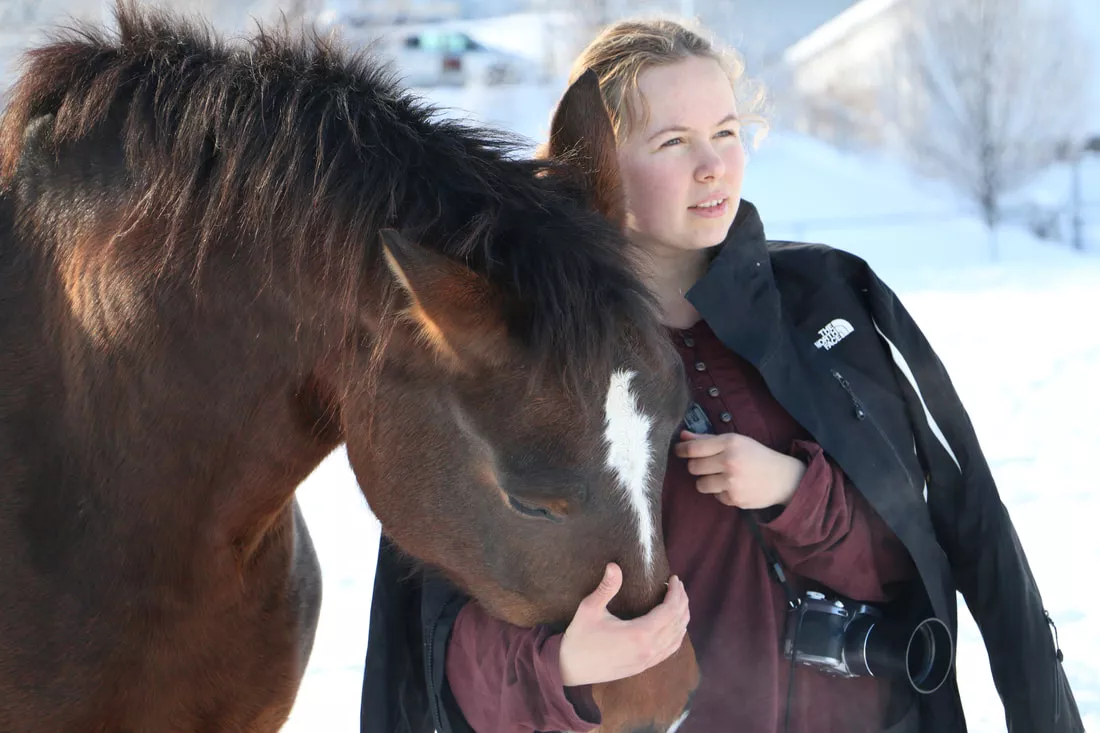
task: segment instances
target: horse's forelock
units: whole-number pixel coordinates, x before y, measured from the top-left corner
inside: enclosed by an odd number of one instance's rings
[[[621,361],[629,351],[649,362],[662,343],[653,298],[631,272],[624,250],[626,243],[600,216],[593,220],[582,217],[547,232],[531,247],[531,251],[515,257],[508,277],[523,300],[508,313],[510,330],[521,337],[532,351],[531,361],[541,367],[536,378],[561,378],[572,393],[583,394],[597,384],[605,386],[613,371],[628,366]]]

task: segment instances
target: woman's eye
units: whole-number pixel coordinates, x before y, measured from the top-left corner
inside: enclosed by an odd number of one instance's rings
[[[683,142],[683,138],[677,137],[666,141],[662,143],[660,147],[671,147],[679,144]]]
[[[555,515],[549,510],[542,507],[538,507],[526,504],[518,500],[513,497],[509,497],[509,504],[513,509],[521,514],[534,518],[552,521],[557,523],[562,521],[561,518]]]
[[[736,137],[738,134],[738,130],[728,129],[726,130],[722,130],[717,133],[716,137]]]

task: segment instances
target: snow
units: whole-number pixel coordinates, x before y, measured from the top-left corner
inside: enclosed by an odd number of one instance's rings
[[[759,206],[770,236],[822,241],[863,255],[901,296],[946,365],[970,415],[1058,631],[1067,672],[1088,729],[1100,729],[1100,610],[1084,599],[1100,562],[1100,543],[1093,534],[1100,501],[1093,459],[1098,434],[1093,418],[1100,413],[1100,329],[1095,322],[1100,306],[1100,255],[1077,255],[1011,228],[999,233],[999,261],[990,262],[985,231],[941,186],[916,180],[891,161],[842,154],[811,140],[775,132],[751,155],[744,195]],[[378,527],[357,490],[343,451],[338,449],[298,490],[324,570],[325,594],[317,643],[286,732],[358,730],[359,706]],[[516,131],[535,142],[545,137],[552,104],[563,88],[561,83],[537,86],[435,90],[423,92],[450,114],[466,115]],[[1005,731],[1003,709],[992,682],[981,637],[966,610],[961,611],[957,665],[968,724],[973,733]]]

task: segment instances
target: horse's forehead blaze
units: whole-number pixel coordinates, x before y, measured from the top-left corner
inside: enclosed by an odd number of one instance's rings
[[[636,521],[644,564],[647,572],[652,569],[655,528],[649,491],[653,454],[650,437],[654,420],[640,409],[637,397],[630,387],[636,372],[619,369],[611,375],[605,403],[605,420],[606,464],[609,471],[615,476]]]

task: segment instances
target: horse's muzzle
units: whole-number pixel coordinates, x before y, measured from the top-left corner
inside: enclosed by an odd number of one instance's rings
[[[676,733],[682,726],[689,716],[691,707],[691,698],[694,698],[694,690],[690,696],[686,707],[681,716],[666,729],[663,730],[655,724],[650,724],[633,730],[629,733]]]

